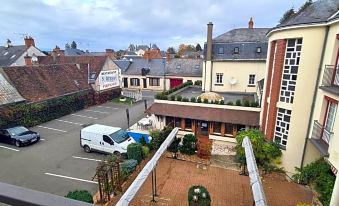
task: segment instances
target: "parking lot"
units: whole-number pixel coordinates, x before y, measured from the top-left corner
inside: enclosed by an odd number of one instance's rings
[[[0,143],[0,161],[1,165],[0,174],[0,181],[11,184],[63,196],[72,190],[79,189],[84,189],[94,193],[97,188],[97,183],[92,179],[95,174],[95,169],[99,161],[104,158],[104,154],[94,153],[85,153],[80,146],[80,129],[85,125],[95,123],[119,127],[127,129],[126,108],[129,108],[131,126],[144,115],[144,102],[140,102],[131,106],[108,102],[104,104],[91,107],[46,123],[31,128],[31,130],[41,133],[41,141],[35,144],[24,147],[17,147],[10,145]],[[149,93],[148,102],[148,107],[152,102],[152,95]]]

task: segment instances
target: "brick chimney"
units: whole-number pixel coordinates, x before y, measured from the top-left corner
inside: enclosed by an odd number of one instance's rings
[[[27,66],[32,66],[33,65],[32,61],[32,57],[30,55],[29,57],[27,53],[25,57],[24,55],[25,63]]]
[[[24,39],[26,47],[29,48],[31,46],[35,46],[35,44],[34,39],[30,36],[27,37],[27,35]]]
[[[251,17],[249,22],[248,23],[248,27],[249,29],[253,29],[254,21],[253,23],[253,18]]]
[[[206,57],[206,61],[211,61],[212,55],[212,37],[213,27],[213,23],[211,22],[210,21],[207,25],[208,29],[207,27],[207,46]]]
[[[113,58],[114,58],[114,54],[113,49],[107,49],[105,50],[106,52],[106,56]]]

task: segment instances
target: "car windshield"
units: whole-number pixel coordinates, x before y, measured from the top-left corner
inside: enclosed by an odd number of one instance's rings
[[[109,135],[115,142],[119,143],[123,142],[129,138],[129,137],[128,133],[123,130],[118,130],[118,131]]]
[[[25,132],[30,131],[28,129],[22,126],[18,126],[18,127],[9,128],[8,130],[11,135],[19,135]]]

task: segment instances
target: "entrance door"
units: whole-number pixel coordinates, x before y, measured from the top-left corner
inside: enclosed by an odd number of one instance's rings
[[[209,131],[209,123],[206,121],[198,121],[197,126],[197,132],[198,136],[199,136],[202,137],[200,136],[207,137],[208,139]]]
[[[183,84],[183,79],[179,79],[175,78],[174,79],[170,79],[170,88],[173,88],[179,86],[179,85]]]
[[[143,88],[147,88],[147,79],[145,77],[143,80]]]
[[[124,88],[128,88],[128,78],[123,78],[123,86]]]

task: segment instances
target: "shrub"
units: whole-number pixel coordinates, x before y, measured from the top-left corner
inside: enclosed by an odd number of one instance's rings
[[[67,198],[76,200],[88,203],[93,203],[93,198],[91,194],[91,193],[86,190],[76,190],[74,191],[70,191],[65,197]]]
[[[110,155],[106,158],[106,162],[111,165],[113,165],[118,159],[118,157],[116,155],[112,154]]]
[[[121,172],[123,171],[128,175],[129,175],[134,172],[138,164],[138,161],[134,159],[128,159],[130,160],[126,160],[120,164],[120,168]]]
[[[137,143],[132,143],[128,145],[127,149],[127,153],[128,159],[134,159],[138,161],[139,164],[141,162],[143,158],[143,154],[142,145]]]
[[[176,98],[177,101],[181,101],[182,100],[182,96],[178,95]]]
[[[208,99],[203,99],[203,103],[209,103]]]
[[[254,101],[251,101],[250,104],[251,107],[258,107],[259,106],[258,102]]]
[[[231,101],[227,102],[227,105],[233,105],[235,104]]]
[[[150,144],[153,149],[158,149],[160,146],[165,140],[172,130],[174,128],[170,127],[165,127],[163,130],[159,131],[160,130],[155,130],[150,133],[150,135],[152,138],[151,142]]]
[[[219,102],[220,101],[216,100],[212,103],[217,104],[219,104]]]
[[[161,92],[162,93],[157,93],[155,97],[156,99],[163,100],[168,100],[168,97],[165,93]]]
[[[182,98],[182,102],[189,102],[189,99],[187,97],[183,97],[185,98]]]
[[[224,100],[220,100],[219,103],[220,105],[224,105],[225,104]]]
[[[250,106],[250,104],[249,100],[243,100],[243,106],[248,107]]]
[[[202,102],[200,97],[197,98],[197,103],[201,103]]]
[[[320,196],[320,200],[325,206],[329,205],[335,181],[335,176],[333,175],[332,174],[330,165],[326,163],[323,159],[320,159],[316,161],[307,165],[301,169],[300,168],[296,168],[297,172],[296,174],[292,176],[293,180],[298,183],[303,184],[314,184],[316,190]]]
[[[202,81],[200,80],[196,80],[194,83],[194,85],[201,86],[202,85]]]
[[[171,95],[170,98],[171,101],[175,101],[175,96],[173,95]]]
[[[205,159],[209,159],[211,157],[212,143],[210,142],[198,142],[197,155],[200,158]]]
[[[142,146],[146,146],[147,144],[144,136],[142,136],[139,141],[139,142]]]
[[[236,99],[236,106],[242,106],[241,101],[239,98],[237,101]]]
[[[244,148],[242,146],[242,142],[245,137],[248,136],[252,144],[253,152],[255,157],[258,164],[258,165],[263,167],[265,171],[268,171],[268,169],[272,169],[272,166],[275,166],[274,161],[280,158],[282,154],[282,153],[277,144],[277,143],[271,141],[267,142],[264,137],[263,133],[256,129],[253,129],[249,130],[245,130],[238,132],[237,136],[236,137],[237,142],[236,149],[236,160],[241,163],[244,164],[246,163],[246,160]]]
[[[149,155],[150,151],[149,147],[145,146],[142,146],[143,156],[143,158],[145,158]]]
[[[191,97],[190,101],[192,102],[196,102],[196,98],[195,97]]]
[[[179,147],[179,151],[184,154],[192,155],[195,154],[196,148],[196,141],[197,141],[196,137],[192,134],[185,134],[183,138],[183,142],[182,146]]]
[[[172,143],[168,148],[167,150],[174,153],[177,152],[178,152],[179,142],[180,144],[181,139],[179,138],[175,138],[175,139]]]
[[[211,198],[209,193],[206,188],[200,185],[195,185],[191,187],[188,192],[188,205],[191,206],[199,205],[200,206],[211,206]]]

